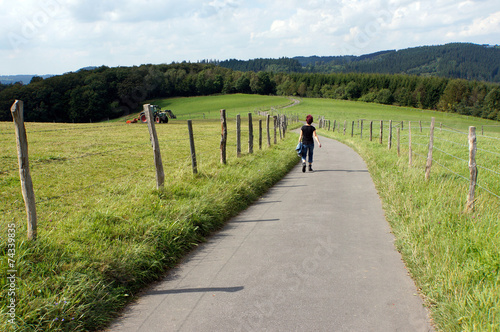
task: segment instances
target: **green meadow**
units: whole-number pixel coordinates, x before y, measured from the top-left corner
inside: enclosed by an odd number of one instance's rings
[[[315,99],[304,99],[302,103],[290,110],[299,114],[309,113],[330,120],[330,128],[318,129],[318,134],[336,139],[354,148],[365,160],[383,203],[387,219],[396,238],[396,247],[400,251],[438,330],[443,331],[500,331],[500,126],[499,122],[444,113],[373,104]],[[478,178],[475,196],[475,209],[467,212],[465,208],[469,189],[469,161],[468,126],[476,126]],[[433,162],[429,180],[425,181],[425,169],[429,143],[430,123],[433,116],[435,120]],[[412,141],[412,164],[409,158],[409,121],[411,121]],[[392,120],[392,144],[389,150],[389,120]],[[369,124],[373,120],[372,142],[370,141]],[[380,145],[380,123],[382,119],[382,141]],[[333,132],[333,121],[338,125]],[[399,131],[399,156],[398,151],[398,127]],[[363,133],[361,129],[361,119],[363,119]]]
[[[282,97],[247,95],[232,95],[158,100],[149,102],[173,111],[178,119],[156,126],[166,175],[165,188],[156,190],[153,156],[146,124],[125,124],[135,113],[118,121],[88,124],[27,123],[31,170],[37,202],[38,240],[33,242],[26,241],[26,219],[20,187],[13,123],[0,123],[0,182],[1,202],[0,244],[2,259],[2,276],[7,272],[9,225],[15,225],[16,314],[13,326],[3,314],[0,319],[0,331],[84,331],[101,329],[147,284],[159,278],[184,255],[225,223],[229,218],[248,206],[288,172],[298,161],[294,149],[298,135],[290,134],[269,147],[264,143],[261,151],[255,141],[253,155],[247,152],[246,114],[253,113],[254,121],[265,118],[257,116],[258,111],[280,112],[303,119],[309,114],[336,122],[336,130],[318,129],[319,134],[339,140],[353,147],[367,163],[382,200],[386,215],[396,237],[396,243],[439,331],[495,331],[500,324],[500,249],[500,212],[499,155],[500,123],[469,117],[382,105],[324,99],[302,99],[300,104],[286,109],[293,101]],[[478,164],[485,168],[480,169],[474,211],[465,212],[468,170],[468,149],[466,132],[471,125],[478,127]],[[423,179],[430,118],[436,117],[436,146],[444,152],[436,151],[430,180]],[[228,161],[225,166],[220,163],[220,108],[228,111]],[[187,124],[192,118],[199,174],[192,173]],[[235,115],[242,115],[242,157],[236,158]],[[396,140],[388,150],[389,120],[393,120],[394,138],[400,122],[405,121],[400,133],[400,152],[398,157]],[[1,301],[2,312],[9,312],[9,283],[2,278]],[[408,121],[412,121],[412,138],[415,153],[411,167],[408,158]],[[383,145],[378,143],[380,119],[384,125]],[[368,122],[374,120],[373,140],[369,141]],[[363,138],[360,132],[359,119],[364,119]],[[343,132],[344,122],[349,124],[345,136]],[[356,128],[351,136],[352,120]],[[422,133],[418,127],[420,120],[423,124]]]
[[[212,232],[220,228],[229,218],[248,206],[288,172],[297,162],[295,151],[296,138],[292,135],[260,150],[256,139],[252,155],[242,143],[242,157],[236,158],[236,125],[233,117],[228,119],[227,165],[220,163],[220,146],[221,130],[219,110],[223,108],[242,115],[242,128],[247,128],[248,118],[243,115],[258,109],[278,108],[291,103],[284,97],[237,96],[175,99],[166,103],[177,103],[172,108],[179,120],[156,126],[166,177],[164,189],[156,189],[154,162],[146,124],[126,124],[125,121],[83,124],[27,123],[31,170],[37,203],[38,239],[34,242],[26,241],[26,219],[20,187],[13,123],[0,123],[0,138],[3,147],[0,153],[1,233],[2,276],[15,269],[17,290],[9,295],[11,282],[2,277],[1,303],[2,313],[8,313],[11,299],[16,301],[14,325],[9,322],[10,316],[1,314],[0,331],[79,331],[96,330],[106,325],[127,302],[147,284],[159,278],[185,254]],[[201,115],[210,111],[214,119],[193,119],[193,128],[199,173],[193,175],[186,113]],[[15,252],[10,251],[8,238],[15,224]],[[242,129],[242,142],[248,142],[248,129]],[[254,115],[255,122],[262,118]]]

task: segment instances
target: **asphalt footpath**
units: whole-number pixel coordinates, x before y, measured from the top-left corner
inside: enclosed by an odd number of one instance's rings
[[[146,331],[150,332],[163,331],[377,331],[432,331],[430,320],[415,286],[394,246],[394,239],[384,215],[379,197],[363,159],[350,148],[334,140],[321,137],[322,147],[315,146],[313,172],[303,172],[300,164],[252,206],[228,222],[226,226],[188,256],[160,282],[154,285],[126,309],[107,331]]]

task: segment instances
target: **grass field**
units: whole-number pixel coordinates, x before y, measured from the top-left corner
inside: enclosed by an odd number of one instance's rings
[[[299,106],[292,108],[294,112],[325,116],[327,120],[337,120],[336,132],[320,129],[319,134],[337,139],[353,147],[365,160],[381,197],[387,218],[397,239],[396,244],[427,305],[430,309],[438,330],[445,331],[500,331],[500,325],[500,123],[486,120],[441,113],[359,103],[306,99]],[[476,191],[475,210],[469,213],[464,212],[469,184],[468,153],[468,138],[466,134],[469,126],[477,126],[478,153],[476,159],[479,166],[478,187]],[[431,117],[436,119],[434,160],[430,180],[425,181],[424,173],[429,137],[429,128]],[[413,162],[409,168],[408,123],[412,120]],[[391,150],[388,149],[389,120],[393,120],[394,141]],[[398,158],[396,137],[400,121],[406,121],[400,136],[400,155]],[[368,120],[374,120],[373,141],[369,141]],[[357,119],[365,119],[363,137],[361,139]],[[379,143],[380,120],[384,120],[383,135],[383,144]],[[348,124],[345,136],[343,132],[344,120]],[[352,121],[355,121],[354,134],[351,138]],[[423,129],[420,133],[419,121],[423,122]],[[481,129],[484,125],[484,136]]]
[[[93,124],[27,124],[31,167],[37,202],[39,240],[34,243],[25,242],[26,220],[20,189],[13,124],[0,122],[0,177],[1,207],[0,240],[3,276],[7,268],[9,224],[16,224],[16,250],[14,255],[16,274],[16,330],[7,320],[7,314],[0,317],[0,331],[76,331],[95,330],[103,326],[146,284],[158,278],[183,255],[214,230],[220,228],[228,218],[244,208],[282,177],[298,161],[293,149],[298,136],[292,135],[270,148],[265,147],[251,155],[244,151],[242,158],[236,158],[234,118],[229,120],[228,165],[221,165],[219,159],[220,126],[219,110],[225,108],[231,118],[240,112],[245,129],[245,114],[257,110],[279,109],[291,103],[290,99],[278,97],[235,95],[173,99],[150,102],[172,110],[179,118],[157,127],[166,176],[165,189],[156,190],[152,151],[147,126],[140,124],[125,124],[125,120]],[[319,130],[320,135],[332,137],[348,144],[358,151],[366,161],[383,202],[387,218],[397,239],[397,245],[428,306],[439,329],[445,331],[495,331],[500,324],[500,254],[499,198],[480,188],[477,189],[476,209],[471,213],[464,213],[468,168],[461,159],[467,159],[466,136],[455,129],[465,132],[469,125],[490,126],[500,123],[449,114],[380,105],[321,99],[303,99],[301,104],[280,111],[304,119],[307,113],[337,121],[337,126],[361,119],[385,121],[384,133],[388,133],[387,120],[423,122],[423,133],[414,130],[415,155],[412,167],[408,166],[407,127],[401,133],[401,157],[394,148],[388,151],[386,137],[383,144],[378,144],[377,131],[371,143],[366,133],[360,139],[359,128],[351,139],[350,132]],[[499,174],[499,127],[485,127],[488,131],[478,137],[478,164],[487,169],[480,169],[479,185],[500,195]],[[428,124],[432,116],[445,127],[437,136],[436,146],[459,159],[438,151],[434,157],[444,166],[434,165],[429,182],[424,180],[423,169],[428,133]],[[193,119],[199,174],[194,176],[191,169],[186,119]],[[9,283],[2,277],[1,302],[2,312],[8,312]],[[243,129],[242,142],[247,142],[248,132]]]
[[[16,269],[15,294],[9,295],[11,282],[2,277],[1,303],[2,313],[8,313],[11,298],[16,300],[15,325],[9,324],[9,315],[1,314],[0,331],[78,331],[95,330],[105,325],[142,286],[158,278],[183,255],[213,231],[221,227],[228,218],[243,209],[282,177],[297,161],[294,149],[296,138],[291,136],[268,149],[266,143],[261,151],[255,141],[254,153],[249,155],[243,145],[243,157],[236,158],[235,119],[228,119],[228,136],[227,165],[220,164],[220,120],[194,120],[193,126],[198,164],[198,175],[192,173],[187,123],[184,119],[157,126],[166,178],[165,189],[156,190],[153,156],[147,126],[143,124],[127,124],[123,121],[92,124],[57,124],[27,123],[31,170],[37,203],[38,225],[38,241],[26,242],[26,220],[20,188],[13,123],[0,123],[0,141],[3,147],[0,153],[1,233],[2,276],[9,269]],[[214,105],[213,114],[219,114],[219,109],[231,104],[231,111],[245,113],[252,109],[247,103],[277,107],[291,103],[287,98],[251,97],[238,96],[216,97],[216,104],[211,98],[175,100],[178,105],[189,103],[188,112],[206,113],[206,104]],[[15,225],[15,252],[9,251],[8,240],[10,225]],[[248,142],[248,130],[242,129],[242,142]],[[184,114],[180,108],[176,108],[177,117],[182,118]],[[248,120],[242,115],[242,128],[246,127]]]
[[[257,111],[266,111],[278,109],[293,103],[290,99],[283,97],[237,94],[228,96],[227,95],[211,96],[210,98],[202,97],[176,98],[149,101],[148,103],[154,104],[160,106],[162,110],[166,110],[170,109],[176,115],[178,120],[197,119],[220,119],[220,109],[225,109],[228,118],[233,118],[238,114],[243,115]],[[126,117],[126,120],[134,118],[138,115],[136,113]]]

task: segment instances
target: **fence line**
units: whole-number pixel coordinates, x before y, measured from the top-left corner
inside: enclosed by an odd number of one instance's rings
[[[500,142],[500,138],[495,137],[491,137],[483,135],[477,135],[484,138],[487,138],[495,140],[499,140]]]
[[[451,157],[456,159],[467,163],[469,161],[464,159],[463,159],[449,153],[436,147],[435,145],[434,148],[435,149]]]
[[[120,151],[125,151],[140,146],[152,145],[155,158],[157,184],[157,188],[163,187],[164,175],[162,175],[163,162],[159,153],[159,141],[154,122],[148,120],[148,127],[150,134],[150,142],[145,141],[137,144],[122,146],[104,151],[94,152],[90,152],[77,156],[66,158],[45,159],[35,160],[33,165],[50,164],[57,162],[67,162],[72,160],[83,159],[98,155],[103,156],[111,155],[115,152]],[[152,164],[148,164],[132,171],[108,178],[104,181],[100,181],[59,194],[42,196],[36,202],[33,194],[33,210],[36,214],[36,207],[74,194],[89,189],[98,187],[124,177],[130,176],[145,169],[152,168]],[[168,163],[172,163],[184,165],[191,165],[193,168],[193,174],[197,174],[197,164],[201,160],[210,155],[212,159],[216,154],[208,152],[203,152],[196,157],[194,146],[195,136],[192,130],[192,121],[187,121],[189,138],[181,138],[162,140],[162,142],[170,143],[189,142],[191,153],[186,153],[186,157],[175,158],[177,160],[169,160]],[[252,113],[248,113],[248,129],[243,131],[246,136],[248,132],[249,142],[249,147],[248,154],[253,153],[253,122],[258,120],[259,144],[259,149],[262,149],[263,119],[252,119]],[[277,136],[279,132],[279,139],[284,139],[288,120],[284,115],[275,116],[272,116],[273,123],[267,122],[271,125],[269,129],[274,130],[274,142],[277,143]],[[47,130],[32,130],[27,133],[43,133],[63,131],[69,132],[79,130],[87,130],[93,128],[117,128],[122,125],[102,125],[98,126],[73,128],[62,128]],[[217,137],[214,130],[213,134],[207,133],[196,135],[196,139],[203,139],[207,137]],[[1,210],[1,212],[14,213],[22,211],[22,207],[6,210]],[[32,238],[36,238],[36,224],[30,224],[28,228],[33,230]],[[0,175],[17,169],[17,168],[1,170]],[[12,135],[16,132],[1,132],[2,135]],[[144,107],[144,111],[150,111],[150,107],[147,103]],[[268,138],[270,147],[271,134],[268,129]],[[14,206],[21,202],[16,199],[13,203]],[[225,134],[227,139],[227,126]],[[272,118],[268,114],[267,119]]]
[[[497,152],[475,146],[475,134],[474,137],[474,154],[473,165],[471,165],[471,150],[470,134],[442,123],[434,131],[434,135],[426,132],[433,127],[431,120],[431,127],[421,126],[427,122],[419,121],[409,121],[408,134],[401,136],[404,126],[401,121],[394,122],[386,120],[375,120],[359,119],[357,128],[360,132],[355,134],[361,139],[364,137],[363,132],[365,123],[370,123],[370,136],[369,141],[373,141],[374,123],[377,127],[377,122],[380,122],[380,133],[378,143],[382,144],[384,139],[388,139],[388,150],[391,149],[393,136],[391,132],[392,128],[397,128],[398,132],[397,136],[398,142],[398,156],[400,155],[400,151],[399,147],[401,139],[408,141],[408,143],[417,147],[428,149],[425,155],[409,147],[409,153],[427,159],[426,174],[430,170],[430,166],[434,162],[450,173],[457,175],[460,179],[464,179],[470,182],[469,196],[476,186],[498,198],[500,195],[485,187],[484,183],[478,184],[477,179],[473,178],[471,167],[478,168],[489,172],[493,175],[500,175],[500,172],[475,163],[475,151],[484,152],[496,156],[500,156],[500,152]],[[464,166],[463,171],[467,170],[470,175],[469,179],[448,167],[445,161],[440,159],[449,157],[470,166]],[[440,132],[446,132],[454,134],[465,135],[469,136],[469,144],[465,144],[448,138],[440,137]],[[466,147],[463,152],[468,154],[468,160],[462,157],[457,156],[455,152],[450,152],[447,145],[454,147],[453,151],[457,151],[456,148],[462,148]],[[354,121],[352,121],[351,133],[351,137],[355,137],[354,128]],[[384,127],[388,128],[388,137],[384,138],[383,133]],[[500,140],[500,138],[480,135],[478,137]],[[348,121],[344,120],[344,135],[346,135]],[[466,203],[468,207],[472,206],[474,198]],[[437,154],[433,156],[431,150],[435,150]],[[419,124],[416,127],[411,125],[415,122]],[[412,161],[411,154],[409,156],[411,166]],[[423,139],[428,140],[426,143],[422,143]],[[455,164],[454,167],[460,167],[460,164]],[[436,142],[444,143],[435,145]],[[331,120],[325,120],[328,124]],[[384,124],[389,121],[389,125]],[[497,179],[493,177],[493,182]],[[492,185],[491,180],[488,184]],[[335,119],[333,123],[338,122]],[[411,130],[415,132],[410,134]]]

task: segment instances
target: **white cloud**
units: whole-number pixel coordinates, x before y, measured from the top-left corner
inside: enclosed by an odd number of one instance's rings
[[[44,0],[0,1],[0,74],[27,73],[60,73],[89,65],[139,65],[143,63],[168,63],[173,61],[235,58],[242,59],[304,55],[319,55],[364,54],[386,49],[396,49],[457,41],[499,44],[500,2],[487,0],[422,0],[415,2],[411,0],[188,0],[181,1],[166,0]]]
[[[474,20],[471,25],[466,25],[461,27],[460,31],[456,32],[451,32],[446,36],[453,38],[458,36],[463,37],[471,37],[487,35],[492,35],[500,33],[500,11],[499,11],[486,17],[479,18]]]

